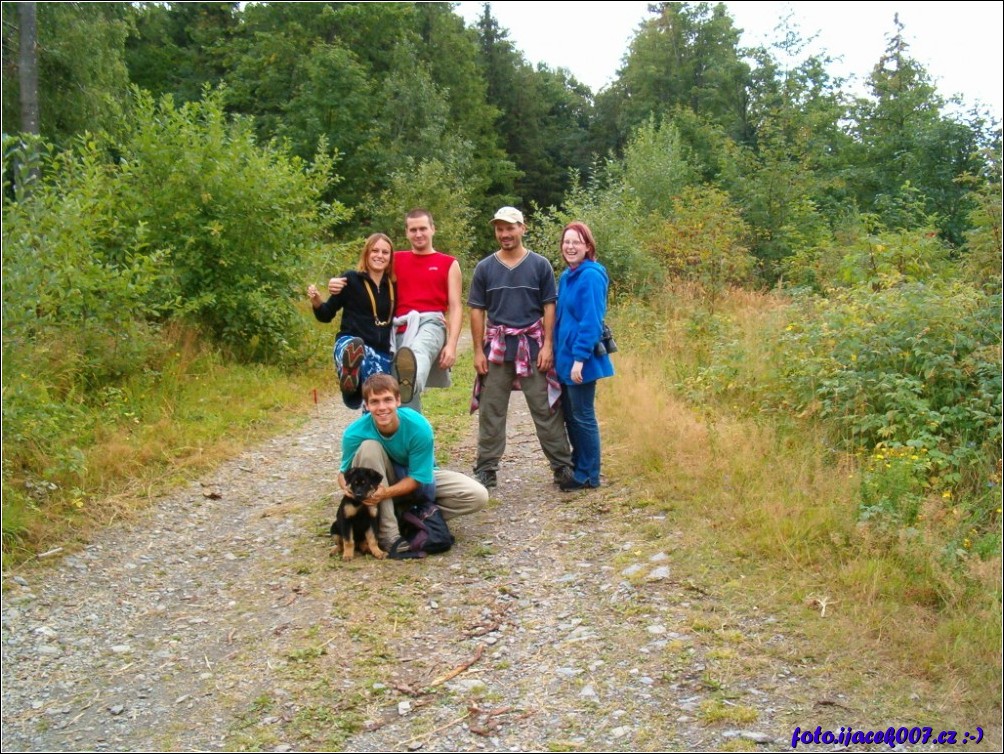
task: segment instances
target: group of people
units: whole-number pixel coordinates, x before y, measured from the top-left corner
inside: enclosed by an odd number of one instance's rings
[[[392,554],[408,549],[397,528],[393,502],[421,496],[436,501],[446,519],[480,510],[488,501],[488,489],[497,485],[498,464],[504,453],[509,399],[513,388],[524,392],[542,449],[560,489],[568,491],[600,486],[600,432],[594,409],[596,381],[614,374],[609,356],[600,344],[606,310],[609,281],[605,268],[597,261],[594,236],[584,222],[571,222],[562,230],[560,250],[567,267],[556,286],[551,262],[522,245],[526,228],[522,213],[514,207],[502,207],[491,220],[499,249],[476,265],[468,295],[475,373],[471,410],[479,411],[479,435],[474,477],[435,468],[433,430],[421,412],[421,395],[426,387],[449,386],[462,324],[462,275],[458,260],[433,248],[435,226],[430,212],[414,209],[404,218],[410,250],[395,252],[388,236],[377,232],[366,239],[357,268],[329,280],[326,302],[313,284],[307,289],[316,319],[329,323],[339,311],[343,313],[334,348],[334,361],[344,402],[351,408],[364,408],[364,414],[344,431],[339,485],[347,493],[343,472],[356,465],[379,470],[386,482],[366,503],[380,506],[379,541]]]

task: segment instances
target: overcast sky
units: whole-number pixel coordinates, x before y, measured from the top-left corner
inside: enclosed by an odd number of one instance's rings
[[[912,56],[924,66],[944,98],[961,93],[968,107],[980,103],[1001,119],[1004,61],[1002,50],[1003,2],[762,2],[726,2],[738,28],[745,30],[742,43],[750,46],[774,40],[773,29],[789,13],[803,38],[819,35],[810,49],[814,52],[824,51],[843,60],[833,73],[864,81],[879,59],[894,28],[893,17],[898,11]],[[518,2],[506,0],[491,3],[494,17],[510,32],[510,38],[531,63],[543,62],[552,68],[566,68],[595,92],[613,81],[636,29],[647,14],[648,3],[635,1],[578,3],[548,2]],[[470,25],[481,13],[482,2],[459,2],[459,12]]]

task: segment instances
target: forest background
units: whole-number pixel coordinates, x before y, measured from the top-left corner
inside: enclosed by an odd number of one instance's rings
[[[528,218],[528,245],[559,264],[557,233],[572,217],[590,223],[613,282],[612,318],[622,344],[621,370],[634,380],[600,402],[615,457],[656,486],[668,464],[658,425],[632,438],[662,414],[636,411],[670,396],[695,408],[712,427],[726,415],[771,430],[774,444],[763,469],[736,470],[737,476],[770,475],[807,446],[844,485],[839,492],[808,489],[800,502],[729,514],[751,554],[797,568],[833,569],[850,590],[868,587],[936,622],[937,664],[1000,686],[1001,404],[1001,130],[990,114],[946,101],[911,54],[898,20],[868,79],[868,96],[853,95],[792,29],[771,47],[743,48],[733,20],[722,3],[656,3],[634,36],[614,84],[595,94],[565,71],[529,65],[486,7],[470,28],[448,3],[3,3],[3,555],[12,564],[61,544],[302,414],[307,394],[330,389],[329,333],[314,326],[303,295],[306,286],[353,266],[364,235],[380,229],[402,242],[401,217],[413,205],[430,208],[437,224],[436,246],[459,256],[466,271],[495,246],[486,219],[503,203],[522,207]]]

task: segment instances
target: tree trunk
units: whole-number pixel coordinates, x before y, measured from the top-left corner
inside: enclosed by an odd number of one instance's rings
[[[39,134],[38,72],[37,65],[36,2],[18,2],[18,9],[20,24],[19,63],[19,74],[21,117],[21,131],[35,135]]]

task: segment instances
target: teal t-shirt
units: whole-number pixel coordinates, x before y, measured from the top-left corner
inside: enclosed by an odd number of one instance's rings
[[[344,472],[351,467],[353,457],[364,440],[375,440],[379,442],[392,460],[406,469],[409,476],[421,484],[430,484],[434,482],[434,444],[432,427],[423,415],[411,408],[401,407],[397,410],[400,425],[396,432],[388,437],[379,432],[370,414],[365,414],[347,427],[342,438],[342,459],[340,471]]]

